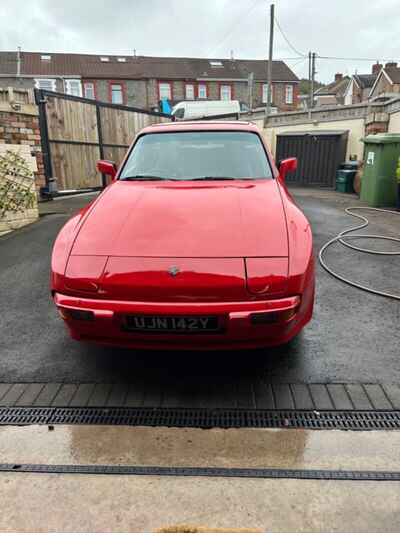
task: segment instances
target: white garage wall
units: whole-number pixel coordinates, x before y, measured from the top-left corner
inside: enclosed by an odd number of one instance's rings
[[[351,155],[356,155],[358,159],[362,159],[363,155],[364,144],[360,139],[364,137],[365,127],[365,122],[363,118],[356,118],[358,119],[337,120],[329,122],[309,123],[281,126],[264,129],[263,134],[275,157],[276,154],[276,139],[277,135],[283,132],[294,131],[308,131],[345,130],[349,130],[346,157],[348,160]],[[400,121],[400,112],[399,114],[399,123]]]
[[[400,110],[399,112],[393,113],[389,115],[389,121],[388,132],[391,133],[400,133]]]

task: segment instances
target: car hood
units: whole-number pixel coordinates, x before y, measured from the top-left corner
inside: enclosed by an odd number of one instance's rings
[[[278,185],[274,179],[265,180],[213,182],[136,182],[118,181],[108,187],[95,204],[84,221],[75,240],[71,255],[98,255],[123,257],[288,257],[288,249],[286,221]]]

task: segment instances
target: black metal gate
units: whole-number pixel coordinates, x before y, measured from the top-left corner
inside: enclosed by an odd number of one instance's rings
[[[39,110],[39,120],[43,158],[46,181],[46,188],[40,192],[44,195],[53,195],[50,183],[56,181],[58,194],[65,194],[100,189],[107,185],[106,176],[101,176],[96,168],[96,160],[101,159],[109,159],[118,164],[122,161],[127,149],[137,133],[144,127],[150,124],[173,120],[172,116],[137,108],[120,105],[48,91],[35,89],[35,97]]]
[[[336,171],[340,164],[345,160],[346,154],[348,131],[311,131],[285,132],[277,135],[276,162],[289,157],[296,157],[298,160],[297,172],[288,174],[286,179],[288,184],[295,184],[309,186],[313,186],[334,187]]]

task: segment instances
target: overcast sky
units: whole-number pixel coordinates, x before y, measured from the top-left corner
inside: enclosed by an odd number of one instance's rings
[[[267,26],[270,1],[266,0],[27,0],[2,1],[0,7],[0,50],[15,50],[18,45],[28,51],[108,53],[133,53],[133,48],[141,55],[158,55],[212,57],[229,57],[231,49],[237,58],[266,58],[268,53],[268,35]],[[400,0],[275,0],[276,17],[287,38],[296,51],[292,50],[276,27],[274,58],[297,58],[286,61],[299,77],[308,76],[307,59],[301,56],[311,50],[323,56],[388,60],[400,60]],[[317,78],[324,82],[331,81],[336,71],[346,74],[370,72],[372,61],[318,59],[317,64]]]

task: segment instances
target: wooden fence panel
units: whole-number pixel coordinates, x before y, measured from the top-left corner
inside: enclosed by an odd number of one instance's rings
[[[36,92],[36,100],[39,107],[39,115],[41,126],[43,154],[46,178],[56,178],[58,191],[88,188],[100,188],[107,183],[106,177],[99,174],[96,169],[96,161],[101,158],[113,160],[118,166],[122,161],[127,149],[139,131],[145,126],[163,121],[170,121],[169,117],[164,117],[143,112],[134,108],[125,108],[115,105],[41,90]]]
[[[118,167],[121,163],[127,151],[127,148],[111,147],[104,147],[104,159],[106,159],[115,162]]]
[[[53,174],[57,178],[58,190],[64,190],[79,189],[86,188],[101,187],[102,183],[101,175],[96,171],[96,162],[100,158],[99,147],[95,146],[72,144],[50,143],[52,156]]]
[[[65,99],[54,97],[48,97],[46,107],[49,139],[53,140],[97,143],[98,139],[96,109],[95,105],[73,100]]]
[[[139,114],[119,109],[107,108],[101,107],[100,112],[102,133],[103,139],[103,143],[108,144],[115,144],[128,146],[132,141],[138,130],[136,116]]]

